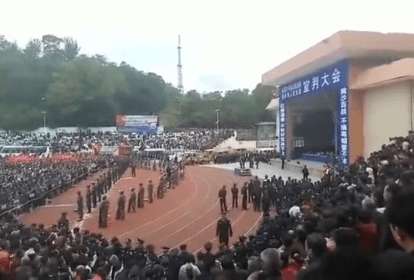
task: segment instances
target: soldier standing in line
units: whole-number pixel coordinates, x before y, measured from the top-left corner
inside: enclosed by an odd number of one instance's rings
[[[136,177],[136,167],[134,162],[132,162],[131,165],[131,169],[132,177]]]
[[[248,182],[244,183],[244,185],[241,190],[242,200],[242,210],[247,210],[247,186]]]
[[[91,194],[90,185],[87,186],[86,197],[85,196],[86,200],[86,205],[88,212],[86,213],[91,213],[92,203],[92,199]]]
[[[93,208],[96,208],[97,204],[97,191],[95,183],[92,183],[92,188],[91,192],[92,200]]]
[[[219,239],[219,243],[222,244],[226,245],[226,246],[228,249],[229,237],[232,237],[233,231],[232,233],[232,228],[229,220],[228,220],[226,216],[226,212],[222,212],[222,218],[218,221],[216,231],[216,235]]]
[[[149,203],[152,203],[153,201],[153,185],[151,180],[148,180],[148,185],[147,189],[148,191],[148,195]]]
[[[112,185],[112,183],[111,172],[107,172],[107,181],[108,189],[110,189]]]
[[[159,179],[159,183],[157,189],[157,198],[159,199],[163,198],[164,192],[164,186],[163,179],[161,176]]]
[[[239,189],[238,191],[237,185],[238,184],[234,183],[232,189],[231,188],[232,196],[232,208],[238,208],[238,195]]]
[[[115,168],[112,168],[111,173],[112,171],[112,183],[115,184],[116,182],[116,175]]]
[[[109,209],[109,201],[107,201],[105,194],[102,199],[102,202],[99,209],[99,228],[106,228],[107,226],[108,217]]]
[[[223,189],[220,189],[218,194],[220,202],[221,212],[227,212],[226,197],[227,193],[225,184],[222,188]]]
[[[132,188],[131,190],[131,194],[129,200],[128,208],[128,212],[129,214],[132,210],[132,212],[136,212],[136,203],[137,197],[135,192],[135,188]]]
[[[98,178],[97,185],[96,184],[97,188],[97,196],[98,202],[101,202],[101,197],[103,193],[102,192],[102,186]]]
[[[107,179],[106,181],[106,176],[105,174],[101,176],[101,182],[103,187],[103,191],[105,194],[108,190]]]
[[[116,217],[116,219],[120,220],[124,220],[125,218],[125,204],[126,200],[125,198],[124,191],[120,191],[120,195],[118,201],[118,207]]]
[[[141,183],[139,184],[138,199],[138,208],[144,208],[144,196],[145,192],[143,186],[143,184]]]
[[[79,216],[79,220],[83,220],[83,198],[80,191],[78,191],[77,194],[78,194],[77,203],[78,212]]]
[[[253,198],[254,186],[253,180],[249,180],[251,181],[249,182],[247,187],[248,191],[248,203],[249,203],[253,202]]]

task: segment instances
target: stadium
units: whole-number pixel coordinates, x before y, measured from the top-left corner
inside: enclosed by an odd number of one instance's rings
[[[342,31],[262,75],[262,83],[250,93],[243,90],[228,91],[222,96],[216,92],[202,94],[173,87],[152,73],[144,73],[125,63],[118,65],[107,63],[101,56],[69,55],[73,41],[50,35],[42,37],[43,55],[35,59],[38,68],[46,73],[51,65],[60,64],[47,80],[42,76],[30,79],[48,90],[46,94],[37,92],[38,87],[31,87],[19,102],[32,102],[32,111],[14,99],[14,88],[23,84],[31,72],[25,68],[30,62],[29,52],[6,44],[0,54],[11,59],[21,58],[24,63],[0,62],[8,79],[0,75],[1,94],[7,98],[2,101],[0,143],[0,279],[163,279],[316,279],[412,279],[414,269],[413,253],[414,139],[412,132],[411,87],[414,47],[412,34],[384,34]],[[64,41],[66,46],[54,53],[49,45],[58,46]],[[52,60],[64,52],[64,61]]]

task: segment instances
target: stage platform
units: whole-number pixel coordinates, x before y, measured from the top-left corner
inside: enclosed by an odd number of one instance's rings
[[[324,176],[323,175],[323,165],[327,165],[325,164],[320,162],[304,160],[300,159],[297,159],[293,160],[285,160],[285,164],[284,168],[287,170],[298,172],[302,172],[304,165],[306,165],[309,171],[310,176],[314,176],[319,178]],[[272,165],[276,165],[279,167],[281,167],[282,162],[280,158],[276,158],[278,159],[271,159],[269,164]]]

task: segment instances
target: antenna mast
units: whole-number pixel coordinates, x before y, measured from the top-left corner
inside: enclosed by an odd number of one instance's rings
[[[178,86],[177,86],[181,92],[182,93],[184,93],[182,77],[182,72],[181,57],[181,53],[180,38],[180,34],[178,37],[178,63],[177,67],[178,75]]]

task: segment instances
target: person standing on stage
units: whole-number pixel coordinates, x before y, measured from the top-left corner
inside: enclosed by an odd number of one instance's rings
[[[102,199],[102,202],[99,209],[99,228],[106,228],[107,226],[108,217],[109,209],[109,201],[107,201],[105,194]]]
[[[242,210],[247,210],[247,186],[248,182],[244,183],[244,185],[241,189],[242,201]]]
[[[92,203],[92,196],[91,194],[90,185],[87,186],[86,197],[85,195],[86,201],[86,205],[88,212],[86,213],[91,213]]]
[[[78,191],[77,194],[78,194],[77,203],[78,212],[79,216],[79,220],[83,220],[83,198],[80,191]]]
[[[124,191],[120,191],[120,195],[118,201],[118,207],[116,217],[117,220],[124,220],[125,218],[125,205],[126,199],[124,193]]]
[[[227,193],[225,184],[222,188],[223,189],[220,189],[218,194],[220,202],[221,212],[227,212],[226,197]]]
[[[232,196],[232,208],[238,208],[238,195],[239,189],[238,191],[237,185],[235,182],[231,190]]]
[[[148,194],[149,203],[152,203],[153,201],[153,185],[151,180],[148,180],[148,184],[147,188]]]
[[[145,192],[143,186],[143,184],[141,183],[139,184],[138,199],[138,208],[144,208],[144,196]]]
[[[129,200],[128,209],[128,213],[132,212],[136,212],[136,205],[137,197],[135,192],[135,188],[133,188],[132,187],[130,196]]]
[[[232,237],[233,234],[232,229],[230,222],[227,218],[226,216],[226,212],[222,212],[222,218],[218,221],[216,231],[216,235],[219,239],[219,243],[222,244],[226,245],[226,247],[228,247],[229,241],[229,237]]]

